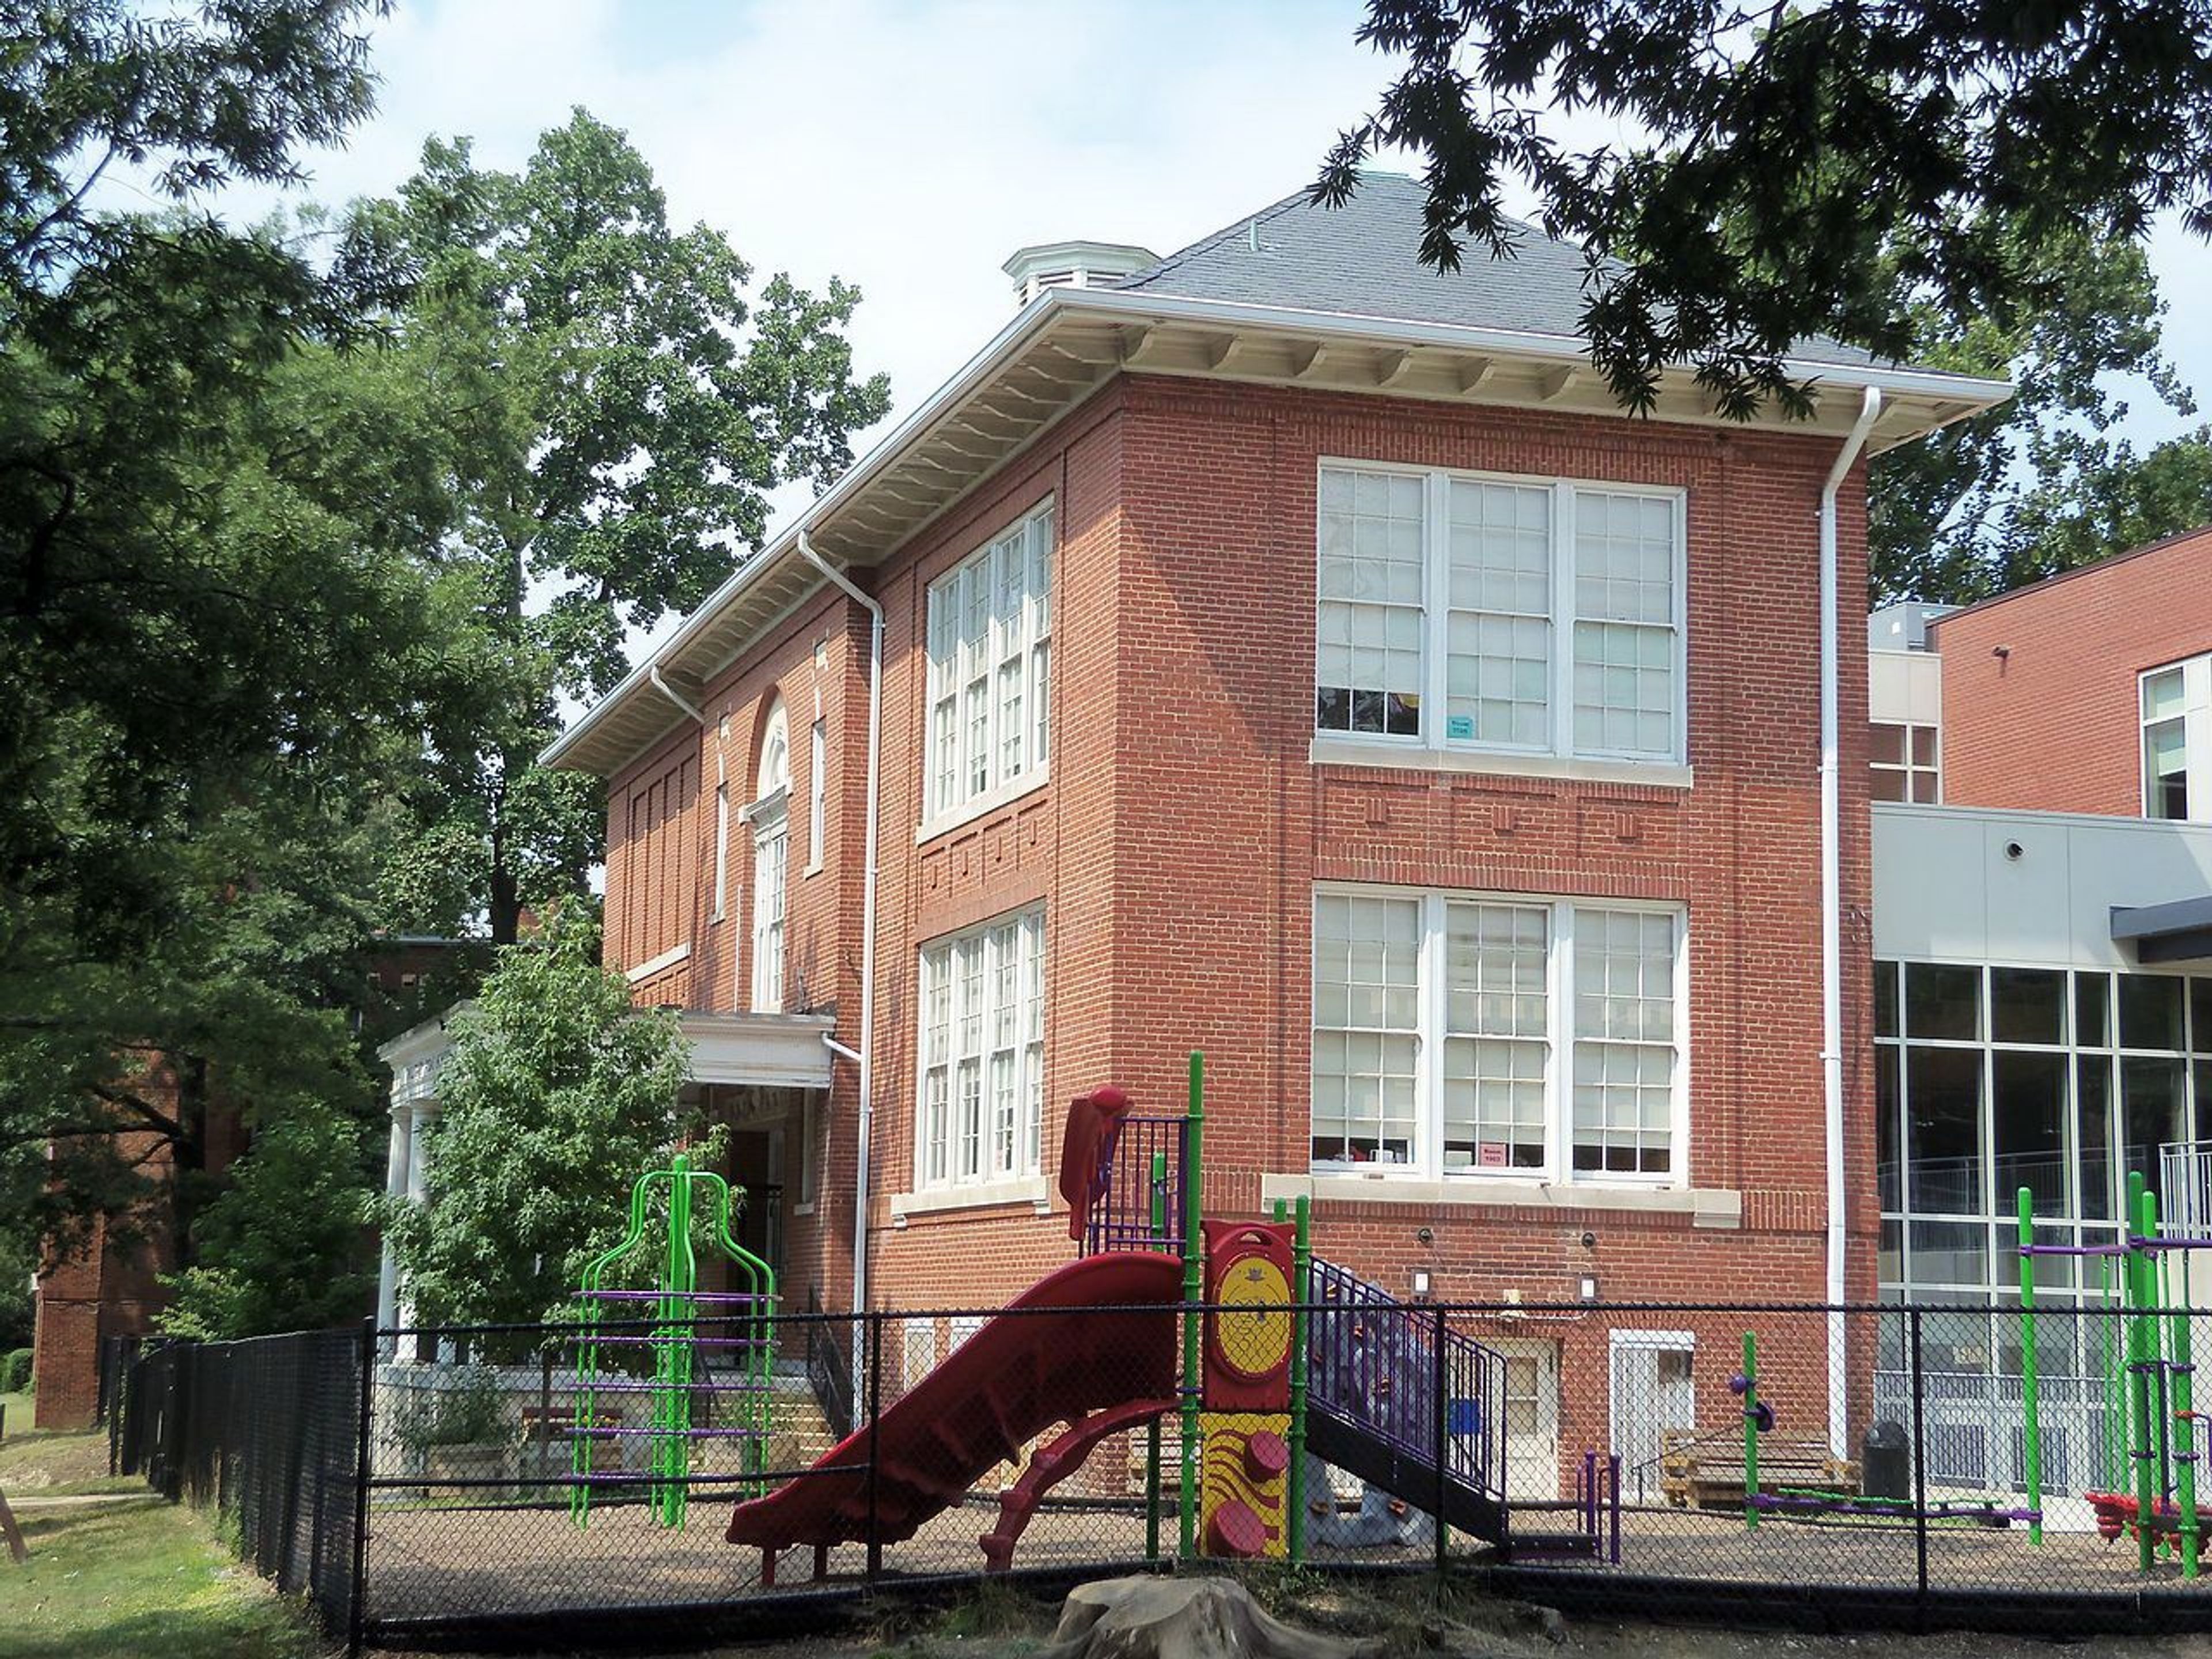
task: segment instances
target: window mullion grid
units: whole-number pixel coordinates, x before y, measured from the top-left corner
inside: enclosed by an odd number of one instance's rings
[[[1450,556],[1450,482],[1448,474],[1433,469],[1425,476],[1423,548],[1424,603],[1421,629],[1423,655],[1423,700],[1420,740],[1426,748],[1440,750],[1444,746],[1449,663]]]
[[[1550,750],[1565,757],[1576,751],[1573,730],[1575,671],[1577,646],[1576,629],[1575,574],[1576,496],[1573,486],[1563,481],[1553,485],[1551,564],[1553,670],[1549,716]]]
[[[2212,654],[2193,659],[2184,665],[2183,744],[2189,820],[2201,822],[2212,818]]]
[[[1547,1181],[1556,1185],[1571,1179],[1572,1164],[1574,1048],[1574,905],[1563,902],[1549,907],[1548,931],[1547,1003],[1548,1053],[1547,1065]]]
[[[1996,1194],[1995,1121],[1996,1117],[1993,1006],[1990,999],[1993,986],[1991,972],[1985,965],[1977,970],[1979,981],[1978,1009],[1981,1082],[1978,1133],[1980,1152],[1981,1213],[1985,1234],[1986,1273],[1993,1291],[1997,1288],[1998,1210]]]
[[[1422,896],[1422,924],[1417,974],[1419,988],[1415,1069],[1415,1153],[1417,1171],[1426,1179],[1441,1176],[1444,1082],[1443,1032],[1446,1025],[1446,901],[1442,894],[1431,891]]]
[[[1693,1184],[1689,1157],[1689,1108],[1690,1005],[1686,910],[1675,910],[1669,915],[1673,957],[1671,981],[1673,1057],[1669,1095],[1670,1163],[1669,1174],[1672,1182],[1687,1188]]]

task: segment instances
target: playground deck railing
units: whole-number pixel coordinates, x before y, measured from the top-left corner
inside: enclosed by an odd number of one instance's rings
[[[779,1313],[770,1424],[755,1465],[741,1437],[696,1435],[684,1469],[653,1465],[643,1407],[648,1395],[610,1385],[646,1351],[612,1342],[624,1322],[351,1330],[223,1344],[161,1343],[119,1357],[111,1423],[117,1467],[177,1498],[221,1509],[256,1567],[310,1600],[337,1638],[402,1647],[707,1641],[802,1625],[857,1595],[972,1582],[998,1538],[1019,1578],[1038,1585],[1176,1565],[1181,1450],[1169,1334],[1188,1310],[1176,1303]],[[2212,1577],[2188,1577],[2182,1472],[2212,1438],[2203,1419],[2154,1395],[2149,1442],[2112,1402],[2146,1358],[2124,1340],[2148,1311],[2099,1303],[2094,1277],[2051,1261],[2035,1308],[2039,1466],[2030,1471],[2020,1307],[2009,1299],[1826,1307],[1760,1303],[1401,1303],[1340,1268],[1316,1263],[1307,1302],[1310,1420],[1347,1411],[1411,1456],[1396,1491],[1350,1466],[1307,1465],[1308,1567],[1453,1572],[1561,1608],[1717,1621],[2091,1632],[2212,1629]],[[762,1547],[726,1541],[733,1512],[763,1491],[801,1521],[766,1573]],[[829,1353],[854,1381],[851,1434],[825,1419],[804,1358]],[[1112,1413],[1078,1456],[1063,1453],[1069,1352],[1081,1350],[1079,1412]],[[1480,1537],[1437,1475],[1492,1502],[1507,1524]],[[690,1407],[692,1426],[715,1429],[731,1410],[707,1375]],[[651,1495],[674,1480],[687,1489],[681,1527]],[[601,1369],[579,1380],[577,1348],[596,1341]],[[2167,1325],[2212,1318],[2185,1308],[2154,1310]],[[946,1483],[945,1449],[970,1457]]]
[[[1110,1151],[1099,1172],[1100,1194],[1091,1209],[1084,1243],[1085,1255],[1120,1250],[1146,1250],[1180,1255],[1185,1248],[1184,1228],[1189,1177],[1189,1121],[1184,1115],[1152,1116],[1132,1115],[1121,1118]]]

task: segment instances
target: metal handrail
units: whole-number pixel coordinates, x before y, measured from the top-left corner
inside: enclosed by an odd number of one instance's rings
[[[1337,1265],[1317,1259],[1311,1263],[1309,1294],[1316,1309],[1309,1320],[1309,1406],[1361,1425],[1391,1445],[1486,1496],[1504,1501],[1505,1482],[1499,1431],[1504,1420],[1504,1357],[1439,1321],[1435,1308],[1404,1303]],[[1442,1328],[1447,1447],[1438,1458],[1435,1334]]]

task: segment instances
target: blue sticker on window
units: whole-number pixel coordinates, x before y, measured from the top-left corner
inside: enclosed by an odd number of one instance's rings
[[[1447,738],[1453,739],[1473,739],[1475,736],[1475,725],[1474,717],[1470,715],[1451,715],[1447,720]]]

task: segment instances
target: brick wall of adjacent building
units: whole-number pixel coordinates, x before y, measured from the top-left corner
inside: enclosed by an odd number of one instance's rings
[[[95,1217],[66,1250],[50,1245],[38,1273],[34,1300],[33,1368],[36,1425],[42,1428],[79,1428],[93,1420],[97,1403],[100,1344],[108,1336],[149,1334],[170,1299],[161,1276],[176,1268],[175,1218],[171,1201],[172,1157],[153,1134],[120,1136],[117,1155],[137,1166],[153,1185],[125,1226],[107,1217]],[[200,1156],[205,1170],[220,1175],[244,1150],[245,1132],[234,1109],[219,1099],[209,1103]],[[173,1115],[177,1109],[176,1085],[166,1065],[157,1063],[132,1081],[134,1089],[158,1111]]]
[[[2200,530],[1943,617],[1931,627],[1930,645],[1942,661],[1942,796],[1947,805],[2140,817],[2142,812],[2142,743],[2138,678],[2142,672],[2212,649],[2212,532]]]

